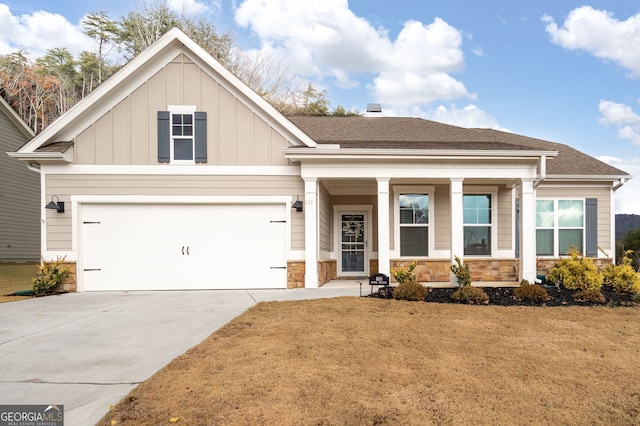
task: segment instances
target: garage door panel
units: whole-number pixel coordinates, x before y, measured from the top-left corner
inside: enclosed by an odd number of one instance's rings
[[[82,244],[82,261],[84,290],[144,290],[262,288],[286,288],[286,229],[284,205],[248,205],[87,205],[83,207]]]

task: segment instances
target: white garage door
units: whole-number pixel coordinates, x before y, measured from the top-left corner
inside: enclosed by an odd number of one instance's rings
[[[81,260],[80,288],[86,291],[135,290],[221,289],[286,288],[286,236],[285,205],[275,204],[256,205],[252,204],[191,205],[111,204],[87,204],[82,206],[82,215],[80,240]]]

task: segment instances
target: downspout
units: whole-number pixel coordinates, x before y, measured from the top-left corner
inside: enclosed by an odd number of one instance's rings
[[[534,180],[533,185],[534,189],[538,186],[542,183],[543,183],[546,177],[546,156],[542,155],[539,160],[539,165],[540,173],[538,178]]]
[[[628,179],[622,178],[621,178],[619,182],[612,188],[614,192],[615,191],[617,190],[621,187],[628,181]]]
[[[40,208],[41,214],[40,219],[41,223],[40,230],[40,242],[41,240],[40,250],[41,262],[46,250],[46,212],[43,207],[46,203],[46,195],[45,180],[45,176],[41,169],[40,164],[36,163],[26,163],[26,167],[30,170],[36,172],[40,174],[41,204]]]

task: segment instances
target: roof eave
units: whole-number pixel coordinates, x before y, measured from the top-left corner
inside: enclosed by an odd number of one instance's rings
[[[364,149],[360,148],[330,149],[319,148],[289,148],[282,150],[286,158],[295,161],[314,159],[382,159],[472,159],[479,158],[486,159],[490,158],[503,159],[537,159],[541,157],[554,157],[558,155],[558,151],[542,151],[526,150],[518,151],[492,150],[459,150],[449,149],[445,150],[407,149]]]
[[[55,162],[58,163],[62,162],[65,163],[72,163],[70,151],[64,152],[21,152],[7,152],[7,155],[18,160],[33,163]]]
[[[629,180],[633,178],[633,176],[628,174],[622,175],[608,175],[588,174],[590,175],[582,174],[573,175],[569,174],[547,174],[545,178],[545,182],[562,181],[594,181],[613,182],[623,180]]]

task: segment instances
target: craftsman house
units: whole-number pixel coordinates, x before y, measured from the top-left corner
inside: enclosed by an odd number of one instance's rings
[[[614,193],[631,176],[567,146],[494,130],[467,129],[415,118],[369,117],[284,117],[181,32],[173,29],[13,155],[41,172],[44,189],[40,205],[44,216],[42,250],[49,261],[64,256],[76,272],[69,287],[80,291],[178,289],[216,289],[318,287],[333,279],[363,277],[378,272],[388,275],[394,266],[417,260],[420,282],[451,282],[449,267],[456,255],[469,261],[475,285],[484,281],[516,283],[521,278],[532,280],[574,245],[599,263],[611,262],[614,251]]]
[[[0,95],[0,201],[2,208],[0,215],[0,262],[17,262],[38,261],[40,257],[40,175],[37,171],[31,170],[23,163],[9,156],[5,153],[15,151],[32,138],[34,133],[5,100]]]

